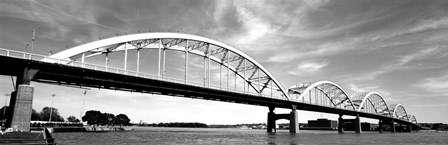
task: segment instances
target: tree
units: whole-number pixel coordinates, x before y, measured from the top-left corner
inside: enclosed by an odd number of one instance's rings
[[[39,113],[36,113],[38,112],[34,109],[32,109],[31,120],[36,121],[41,120]]]
[[[77,123],[81,121],[74,116],[69,116],[67,119],[68,122],[73,122]]]
[[[116,119],[115,120],[115,115],[110,113],[103,113],[101,120],[102,124],[106,124],[111,125],[109,124],[114,124],[114,123]]]
[[[94,110],[90,110],[85,113],[85,114],[82,118],[82,120],[87,122],[87,124],[92,125],[101,123],[100,119],[102,118],[103,114],[99,111]]]
[[[116,117],[116,124],[119,125],[117,124],[122,125],[128,125],[130,124],[130,120],[127,115],[123,114],[118,114]]]
[[[64,120],[64,118],[63,117],[59,115],[58,110],[57,108],[45,107],[44,107],[40,113],[40,119],[44,121],[48,121],[50,117],[50,112],[52,112],[51,115],[51,121],[63,122]]]

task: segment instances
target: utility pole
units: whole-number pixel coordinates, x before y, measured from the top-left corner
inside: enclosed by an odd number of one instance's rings
[[[50,111],[50,116],[49,120],[50,124],[52,120],[51,117],[52,119],[53,108],[53,104],[54,98],[56,95],[57,94],[52,94],[52,101]]]

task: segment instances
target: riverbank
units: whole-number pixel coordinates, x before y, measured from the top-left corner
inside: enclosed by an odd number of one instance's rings
[[[110,126],[84,126],[82,127],[47,127],[48,131],[51,133],[70,132],[102,132],[119,131],[131,131],[135,128],[132,126],[124,126],[120,127]],[[41,130],[44,128],[40,127],[32,127],[31,130]]]

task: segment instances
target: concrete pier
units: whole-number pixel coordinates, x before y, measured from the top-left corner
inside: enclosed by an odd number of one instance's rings
[[[379,120],[378,125],[378,129],[379,133],[383,133],[383,121],[381,120]]]
[[[276,132],[276,126],[275,128],[276,124],[275,125],[276,118],[276,114],[272,111],[274,111],[275,107],[269,107],[269,110],[267,120],[267,132],[271,133]]]
[[[29,132],[30,130],[30,123],[31,119],[32,107],[33,93],[34,89],[32,86],[24,84],[25,85],[19,85],[15,94],[14,99],[10,99],[15,101],[11,102],[12,103],[13,103],[14,108],[12,112],[11,123],[10,127],[14,129],[15,131],[24,132]]]
[[[408,132],[412,132],[412,125],[407,125],[407,130]]]
[[[267,122],[267,132],[271,133],[276,132],[276,120],[281,119],[286,119],[290,121],[290,133],[298,133],[299,131],[299,125],[298,118],[298,114],[296,110],[296,106],[292,106],[292,111],[288,114],[276,114],[273,112],[275,108],[276,107],[269,107],[268,117]]]
[[[393,118],[390,122],[390,128],[392,133],[395,133],[396,131],[395,124],[393,120]]]
[[[298,133],[299,131],[298,113],[296,110],[296,106],[294,106],[293,105],[292,110],[290,114],[290,133]]]
[[[359,134],[362,133],[361,122],[358,114],[355,119],[354,126],[355,124],[355,132]]]
[[[341,134],[345,133],[344,132],[344,119],[341,117],[344,115],[340,114],[339,113],[338,126],[338,132]]]

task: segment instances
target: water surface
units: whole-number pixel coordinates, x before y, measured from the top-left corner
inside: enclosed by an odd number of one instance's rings
[[[370,144],[374,145],[385,144],[401,145],[418,144],[448,144],[448,133],[427,132],[413,133],[390,133],[364,132],[361,134],[357,134],[348,131],[344,134],[338,134],[337,131],[317,131],[301,130],[299,134],[291,134],[285,130],[280,130],[276,133],[267,133],[266,130],[238,129],[193,128],[164,128],[142,127],[137,127],[134,131],[118,132],[108,132],[98,133],[88,132],[66,133],[54,133],[53,136],[59,144],[106,144],[110,145],[133,144],[176,145],[176,144],[197,145],[213,145],[226,144],[244,145],[248,144],[261,145],[277,145],[324,144]]]

